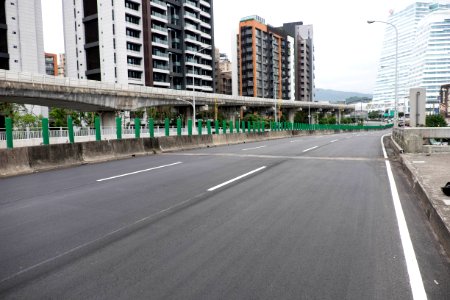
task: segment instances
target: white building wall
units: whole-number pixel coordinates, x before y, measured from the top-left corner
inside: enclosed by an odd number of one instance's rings
[[[10,56],[9,66],[11,71],[22,72],[26,72],[38,74],[45,74],[45,58],[43,36],[42,9],[40,0],[7,0],[5,4],[6,20],[8,28],[7,32],[8,46],[8,52]],[[48,108],[35,105],[27,105],[26,107],[29,112],[37,116],[41,115],[48,118]]]
[[[86,66],[85,63],[85,53],[84,46],[85,42],[84,37],[84,25],[82,21],[83,17],[83,2],[79,0],[74,1],[72,0],[63,0],[64,36],[66,60],[66,77],[71,77],[81,79],[85,79]]]
[[[288,35],[287,39],[289,42],[291,55],[289,56],[290,76],[290,81],[289,85],[291,89],[289,99],[291,100],[295,100],[295,38]]]

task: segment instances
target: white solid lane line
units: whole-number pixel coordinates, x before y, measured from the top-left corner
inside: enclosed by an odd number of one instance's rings
[[[134,175],[136,174],[150,171],[163,168],[172,166],[177,165],[183,163],[181,162],[178,162],[170,164],[151,168],[143,170],[141,170],[129,173],[119,175],[101,179],[95,181],[100,182],[110,180],[127,176]]]
[[[246,151],[258,149],[268,147],[264,145],[264,146],[255,147],[251,148],[247,148],[241,150],[243,151]]]
[[[313,150],[319,147],[317,146],[316,146],[303,150],[303,153]]]
[[[412,293],[414,300],[418,300],[427,299],[427,297],[423,283],[422,277],[420,271],[414,250],[408,228],[402,207],[390,163],[388,159],[383,140],[384,135],[381,140],[389,181],[391,189],[391,193],[395,210],[400,235],[404,254]]]
[[[266,166],[264,166],[259,168],[244,174],[227,181],[223,183],[208,189],[207,191],[213,191],[231,183],[243,178],[260,171],[266,168]]]
[[[340,140],[337,139],[335,140],[330,141],[330,143],[334,143]]]

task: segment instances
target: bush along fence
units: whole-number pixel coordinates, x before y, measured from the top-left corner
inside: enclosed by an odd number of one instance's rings
[[[195,129],[193,122],[189,119],[187,123],[187,128],[183,128],[181,119],[176,119],[176,132],[170,126],[170,121],[167,117],[164,121],[164,133],[159,135],[166,136],[175,135],[179,136],[184,135],[192,136],[194,132],[199,135],[246,133],[259,133],[267,131],[350,131],[358,131],[381,130],[391,128],[392,124],[376,126],[316,124],[308,124],[284,122],[244,121],[222,121],[222,125],[218,120],[213,121],[209,120],[198,120]],[[50,130],[49,126],[49,122],[47,118],[42,119],[42,126],[39,130],[38,134],[31,134],[32,138],[38,136],[42,139],[42,145],[50,145],[50,137],[63,137],[67,138],[67,142],[73,144],[76,136],[72,118],[69,116],[67,120],[67,130]],[[149,119],[147,126],[143,131],[140,118],[136,118],[134,121],[134,138],[148,137],[155,138],[155,123],[153,119]],[[0,136],[0,141],[6,139],[6,147],[11,150],[14,146],[15,133],[13,128],[12,119],[6,118],[5,123],[6,127],[6,131],[3,136]],[[88,129],[82,128],[77,132],[84,132],[85,135],[94,134],[96,141],[102,141],[102,136],[107,131],[101,125],[100,118],[96,117],[94,121],[94,129]],[[122,118],[116,118],[116,123],[114,136],[116,140],[121,140],[123,136]],[[28,136],[16,139],[26,139],[31,137],[28,133]],[[112,132],[109,130],[109,138]],[[127,129],[128,134],[131,129]],[[160,128],[157,127],[158,133]]]

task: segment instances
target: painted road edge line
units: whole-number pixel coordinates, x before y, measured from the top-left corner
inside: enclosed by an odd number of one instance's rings
[[[397,220],[405,259],[412,293],[414,300],[418,300],[427,299],[427,297],[417,260],[412,243],[408,228],[402,207],[400,199],[391,167],[384,145],[383,139],[386,135],[381,136],[381,142],[390,185],[393,202]]]
[[[206,191],[213,191],[231,183],[243,178],[260,171],[266,168],[266,166],[264,166],[259,168],[244,174],[234,178],[216,186],[210,188]]]
[[[315,149],[319,147],[318,146],[314,146],[314,147],[309,148],[302,151],[304,153]]]
[[[330,143],[334,143],[340,140],[337,139],[335,140],[330,141]]]
[[[106,178],[96,180],[97,182],[101,182],[110,180],[123,177],[137,174],[163,168],[172,166],[177,165],[183,163],[181,162],[178,162],[170,164],[151,168],[137,171],[123,174],[118,175]]]
[[[241,150],[244,151],[245,151],[258,149],[268,147],[264,145],[264,146],[255,147],[251,148],[247,148]]]

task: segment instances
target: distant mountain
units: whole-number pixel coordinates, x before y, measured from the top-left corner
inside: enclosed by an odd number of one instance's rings
[[[337,102],[342,101],[342,102],[349,98],[354,97],[372,98],[372,94],[367,94],[355,92],[349,92],[339,91],[327,89],[323,89],[317,88],[315,91],[315,100],[318,101],[322,101]]]

